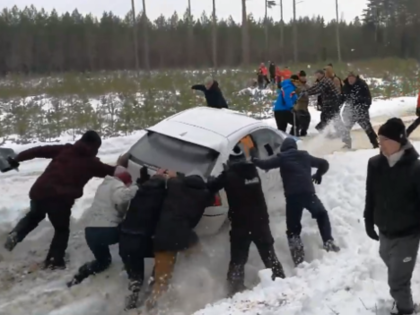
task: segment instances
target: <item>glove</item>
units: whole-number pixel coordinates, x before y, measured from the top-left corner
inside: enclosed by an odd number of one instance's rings
[[[420,116],[420,107],[416,108],[416,114],[419,118]]]
[[[9,164],[11,169],[18,169],[20,165],[20,163],[18,162],[13,158],[9,156],[7,159],[7,161]]]
[[[316,173],[313,176],[312,174],[312,179],[313,183],[318,184],[318,185],[321,184],[322,180],[322,176],[320,174]]]
[[[370,221],[365,219],[365,229],[367,234],[372,240],[379,241],[379,237],[375,229],[373,222]]]

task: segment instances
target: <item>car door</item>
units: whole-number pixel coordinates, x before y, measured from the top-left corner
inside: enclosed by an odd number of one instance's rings
[[[281,136],[274,131],[267,128],[263,128],[250,133],[256,147],[257,157],[260,159],[268,159],[273,157],[280,152],[280,148],[283,142]],[[262,182],[265,195],[266,195],[267,203],[271,203],[273,198],[276,199],[276,198],[282,190],[282,186],[279,169],[272,169],[274,170],[267,171],[259,170]]]

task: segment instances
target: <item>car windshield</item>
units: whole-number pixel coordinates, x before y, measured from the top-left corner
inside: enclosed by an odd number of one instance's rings
[[[167,136],[154,132],[149,131],[148,134],[141,138],[130,150],[130,159],[139,164],[157,168],[164,168],[186,174],[192,171],[198,171],[205,176],[209,176],[213,168],[219,153],[215,150]]]

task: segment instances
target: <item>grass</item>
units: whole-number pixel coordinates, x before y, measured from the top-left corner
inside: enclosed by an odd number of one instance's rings
[[[212,74],[218,80],[231,108],[247,113],[255,118],[264,118],[271,114],[271,103],[276,95],[262,94],[253,97],[237,92],[249,86],[251,79],[255,79],[255,69],[229,69],[221,70],[216,73],[204,69],[195,71],[164,71],[137,74],[129,71],[79,74],[70,73],[48,77],[32,77],[11,76],[0,82],[0,137],[12,137],[14,141],[29,142],[40,139],[46,141],[55,139],[69,130],[76,135],[89,128],[97,130],[105,137],[127,134],[151,125],[164,118],[187,108],[205,104],[201,94],[190,90],[191,85],[202,82],[205,77]],[[416,94],[420,85],[419,66],[414,60],[384,59],[351,63],[333,64],[337,75],[344,79],[349,71],[353,71],[367,78],[376,78],[369,82],[373,96],[387,98]],[[324,64],[300,65],[291,65],[291,71],[305,70],[310,79],[315,70],[324,68]]]

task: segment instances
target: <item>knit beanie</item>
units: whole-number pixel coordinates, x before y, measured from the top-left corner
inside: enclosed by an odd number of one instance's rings
[[[238,145],[236,145],[231,152],[229,156],[229,161],[234,162],[241,161],[245,161],[246,159],[246,157],[244,153]]]
[[[401,144],[401,145],[405,145],[407,142],[407,135],[405,125],[403,121],[399,118],[394,117],[385,122],[379,129],[378,131],[378,135],[381,135],[389,139],[397,142]]]
[[[306,77],[306,72],[302,70],[301,70],[298,75],[300,77]]]
[[[116,174],[115,177],[117,177],[119,179],[127,186],[132,184],[132,178],[130,174],[131,173],[125,172],[121,172],[123,173]]]
[[[99,148],[101,146],[102,142],[101,138],[97,132],[92,130],[89,130],[83,134],[80,140],[81,141],[85,143],[90,145],[94,145]]]

